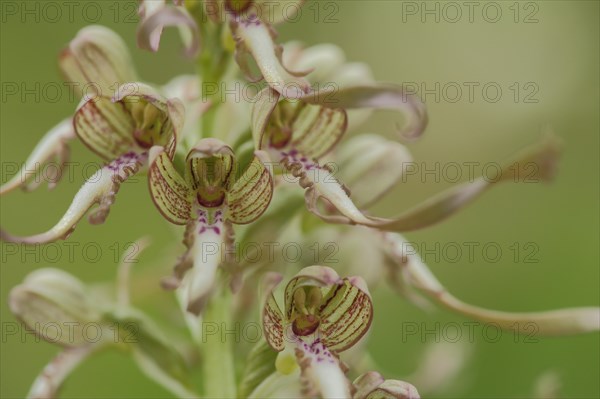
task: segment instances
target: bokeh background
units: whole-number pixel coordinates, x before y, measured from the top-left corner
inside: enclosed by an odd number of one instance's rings
[[[478,1],[471,19],[462,1],[457,3],[463,15],[459,18],[446,2],[363,1],[319,2],[304,11],[300,21],[279,27],[281,40],[299,39],[309,44],[332,41],[344,49],[349,60],[368,62],[378,80],[400,83],[414,82],[429,88],[455,82],[465,89],[457,102],[448,101],[451,93],[436,100],[432,94],[426,96],[431,122],[423,139],[409,146],[416,161],[433,169],[435,163],[499,161],[537,139],[549,125],[565,143],[558,177],[553,184],[505,184],[492,190],[464,211],[441,224],[406,236],[424,247],[470,242],[497,243],[504,252],[497,263],[486,261],[479,250],[471,263],[464,254],[460,263],[429,257],[427,263],[452,292],[465,301],[494,309],[524,311],[599,304],[599,115],[599,2],[590,1],[497,2],[492,7]],[[12,3],[19,9],[16,15],[3,9],[0,40],[2,96],[0,123],[2,182],[10,177],[7,164],[23,161],[45,131],[71,113],[77,104],[64,87],[57,95],[50,85],[61,84],[56,62],[58,53],[80,28],[94,21],[109,26],[121,34],[130,47],[139,73],[147,81],[163,83],[176,74],[193,71],[193,64],[179,56],[182,47],[175,31],[169,30],[157,56],[135,48],[135,2],[99,2],[85,9],[86,2],[77,2],[71,19],[66,5],[59,2],[2,2],[2,8]],[[143,235],[150,235],[155,243],[135,269],[134,301],[168,325],[177,317],[169,313],[174,299],[157,287],[157,278],[169,273],[171,262],[165,255],[176,240],[148,200],[146,185],[140,180],[123,186],[106,224],[94,227],[83,221],[72,238],[83,246],[91,242],[99,243],[100,255],[90,246],[87,262],[79,248],[71,261],[63,244],[29,254],[2,242],[0,395],[4,398],[22,398],[33,379],[59,348],[27,336],[7,334],[7,328],[16,322],[6,307],[8,291],[39,266],[59,266],[88,282],[111,281],[115,274],[115,250]],[[535,337],[532,343],[505,333],[494,343],[477,326],[473,340],[466,340],[470,354],[462,371],[443,389],[431,394],[440,398],[532,398],[541,376],[550,372],[559,377],[562,398],[595,398],[599,396],[600,352],[598,334],[560,338]],[[369,345],[373,358],[390,377],[409,376],[418,368],[433,335],[403,335],[403,323],[410,322],[432,330],[453,322],[461,324],[469,320],[444,310],[425,314],[383,287],[375,293],[376,315]],[[127,356],[105,352],[87,362],[71,377],[62,396],[74,398],[171,397],[161,388],[146,379]],[[55,222],[83,181],[82,170],[76,168],[73,176],[52,192],[14,193],[1,199],[1,225],[12,232],[24,234],[41,231]],[[378,206],[381,214],[393,214],[452,184],[427,175],[424,179],[411,178]],[[395,116],[378,112],[362,127],[365,131],[390,133]],[[525,263],[523,252],[516,263],[509,246],[534,243],[537,263]],[[72,161],[81,163],[98,161],[81,143],[72,145]],[[486,100],[480,88],[490,81],[504,90],[497,103]],[[9,94],[7,83],[31,88],[38,84],[40,97]],[[472,103],[463,82],[478,82]],[[58,4],[62,16],[48,8],[44,11],[44,3]],[[424,6],[440,12],[421,18]],[[515,102],[515,82],[521,90]],[[24,6],[35,11],[22,14]]]

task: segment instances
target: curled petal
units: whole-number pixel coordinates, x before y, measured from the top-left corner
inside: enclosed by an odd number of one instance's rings
[[[309,92],[309,84],[306,80],[291,73],[283,66],[279,56],[280,52],[274,42],[273,35],[268,26],[258,20],[249,21],[232,22],[232,29],[236,38],[236,59],[240,59],[245,52],[249,52],[253,57],[259,68],[267,84],[286,98],[299,98]],[[249,71],[247,65],[244,71],[248,74]]]
[[[270,119],[280,99],[280,94],[270,87],[266,87],[257,94],[252,101],[253,105],[252,106],[251,117],[253,141],[256,149],[262,149],[266,147],[265,138],[265,132]]]
[[[183,7],[171,6],[162,6],[152,11],[143,13],[142,18],[137,30],[137,43],[140,48],[154,52],[158,51],[162,32],[165,27],[174,26],[180,28],[180,32],[185,45],[185,55],[188,57],[194,57],[198,55],[200,48],[200,36],[197,25],[193,18]]]
[[[69,149],[67,143],[75,137],[71,118],[64,120],[48,132],[37,145],[19,172],[10,180],[0,187],[0,196],[20,187],[27,189],[34,189],[42,180],[39,175],[43,166],[55,157],[59,160],[60,164],[56,177],[48,182],[48,186],[50,189],[54,188],[62,176],[62,168],[68,159]],[[27,185],[27,184],[31,179],[35,183]]]
[[[307,206],[311,211],[324,220],[334,223],[360,224],[386,231],[410,231],[426,227],[436,223],[450,216],[499,182],[546,181],[552,179],[555,173],[559,152],[559,148],[556,139],[549,137],[539,145],[535,145],[525,150],[515,161],[507,163],[501,168],[500,173],[496,179],[490,179],[482,177],[452,188],[435,196],[413,209],[408,211],[393,219],[386,219],[365,216],[354,204],[341,185],[327,170],[320,168],[313,174],[302,172],[306,180],[305,185],[308,189],[306,196]],[[335,216],[323,214],[318,208],[318,202],[319,198],[324,198],[344,216]]]
[[[273,292],[282,279],[281,274],[270,272],[265,275],[262,282],[263,304],[261,319],[266,341],[271,347],[277,351],[283,351],[285,347],[284,334],[283,330],[284,326],[283,315],[275,299]]]
[[[150,150],[149,161],[148,181],[151,197],[157,208],[164,217],[172,223],[180,225],[186,224],[189,220],[191,216],[192,202],[192,193],[189,185],[176,170],[170,158],[163,148],[155,146]]]
[[[76,36],[63,51],[59,59],[59,65],[66,79],[76,84],[75,89],[79,94],[90,94],[90,88],[94,89],[98,95],[110,96],[119,85],[128,82],[136,81],[137,78],[129,52],[123,40],[113,31],[105,27],[97,25],[91,25],[80,30]]]
[[[335,160],[338,166],[341,180],[351,188],[353,201],[361,210],[367,208],[376,202],[392,189],[400,180],[407,169],[408,164],[412,161],[412,157],[406,147],[397,142],[386,139],[374,134],[364,134],[352,138],[344,143],[335,154]]]
[[[45,233],[23,237],[11,235],[4,231],[0,231],[2,240],[12,242],[34,244],[47,243],[67,238],[74,229],[76,224],[94,205],[99,204],[98,209],[89,216],[90,223],[97,224],[104,222],[122,182],[137,172],[146,160],[146,156],[132,153],[127,153],[99,170],[86,181],[74,198],[71,205],[58,223]]]
[[[592,307],[571,308],[540,312],[518,313],[490,310],[468,304],[461,301],[448,292],[416,253],[407,250],[406,242],[403,237],[395,233],[386,233],[386,240],[390,254],[394,257],[400,266],[405,268],[409,282],[440,304],[450,309],[486,323],[493,323],[504,329],[515,330],[525,333],[531,333],[532,326],[540,336],[552,336],[569,335],[600,331],[600,307]]]
[[[91,355],[96,347],[95,345],[84,345],[84,346],[68,348],[56,355],[52,361],[46,365],[34,382],[27,395],[27,399],[48,399],[57,398],[60,390],[67,377],[86,359]]]
[[[401,87],[384,84],[379,85],[355,86],[341,88],[331,87],[318,91],[314,91],[302,96],[302,100],[309,103],[316,104],[331,108],[353,109],[358,108],[368,108],[394,110],[402,112],[406,118],[405,126],[397,129],[401,136],[408,139],[414,139],[420,136],[427,126],[428,118],[425,105],[419,98],[404,91]]]
[[[226,193],[227,213],[226,218],[236,224],[247,224],[256,220],[265,212],[268,207],[273,195],[273,179],[271,171],[266,165],[268,158],[267,154],[261,151],[256,151],[255,156],[247,168]]]

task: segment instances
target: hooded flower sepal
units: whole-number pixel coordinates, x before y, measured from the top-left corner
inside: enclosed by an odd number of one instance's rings
[[[20,170],[7,182],[0,186],[0,196],[8,193],[18,188],[28,191],[35,190],[44,180],[40,174],[45,166],[51,164],[54,159],[56,159],[56,173],[49,177],[45,177],[48,181],[48,189],[54,189],[62,177],[64,165],[68,162],[69,156],[69,148],[68,143],[76,137],[73,127],[71,118],[62,121],[47,133],[37,145]]]
[[[23,237],[12,235],[3,230],[0,231],[0,238],[6,241],[31,244],[46,243],[67,238],[79,220],[95,205],[100,205],[89,217],[90,224],[99,224],[104,222],[121,184],[147,164],[148,149],[153,146],[161,146],[169,158],[175,154],[176,136],[182,125],[184,111],[181,102],[176,99],[166,100],[147,85],[139,83],[132,83],[121,86],[113,98],[101,96],[93,99],[84,99],[76,112],[73,122],[75,133],[87,146],[109,162],[88,179],[76,195],[67,211],[57,224],[45,233]]]
[[[272,273],[265,276],[265,297],[262,315],[263,328],[266,340],[272,348],[280,352],[276,365],[280,372],[288,374],[294,370],[296,364],[300,367],[303,386],[305,391],[310,394],[317,394],[325,398],[350,397],[350,385],[345,376],[345,368],[338,358],[338,353],[350,348],[354,345],[366,334],[372,321],[373,307],[366,285],[361,277],[340,278],[334,270],[324,266],[313,266],[302,269],[287,285],[284,291],[284,311],[280,309],[273,292],[282,277]]]
[[[406,382],[397,380],[385,380],[380,373],[371,371],[359,376],[353,383],[354,393],[352,399],[420,399],[417,389],[412,385]]]
[[[200,50],[200,36],[197,24],[185,7],[181,5],[182,1],[174,0],[172,5],[167,5],[167,0],[142,0],[139,5],[138,12],[140,19],[137,31],[137,43],[140,48],[154,52],[158,51],[162,34],[165,27],[173,26],[179,28],[180,35],[184,43],[186,56],[192,58],[197,56]]]
[[[227,260],[226,255],[230,253],[233,242],[232,224],[249,224],[262,215],[269,205],[273,192],[273,178],[266,161],[266,155],[260,151],[255,152],[254,157],[244,168],[240,168],[232,149],[219,140],[211,138],[201,140],[190,152],[187,157],[183,176],[178,172],[164,149],[157,147],[150,150],[149,187],[153,201],[160,212],[169,222],[180,225],[186,225],[184,243],[188,249],[177,265],[172,279],[167,280],[166,285],[171,288],[179,288],[185,297],[187,308],[191,313],[198,314],[202,309],[214,285],[218,266]]]

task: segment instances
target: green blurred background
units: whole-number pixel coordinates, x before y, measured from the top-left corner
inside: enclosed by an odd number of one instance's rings
[[[379,81],[424,83],[428,88],[453,82],[478,82],[473,103],[468,100],[466,90],[457,102],[426,96],[431,121],[424,138],[409,147],[417,161],[432,168],[434,163],[499,161],[538,138],[548,125],[564,140],[564,150],[558,177],[553,184],[507,184],[495,189],[457,216],[424,231],[407,235],[409,239],[431,248],[437,243],[494,242],[504,251],[498,263],[486,262],[478,251],[475,262],[427,259],[430,266],[451,291],[465,301],[494,309],[524,311],[599,304],[599,175],[599,2],[584,1],[498,2],[484,13],[485,2],[477,3],[471,23],[465,3],[457,2],[463,14],[459,19],[446,2],[427,2],[428,9],[439,8],[439,23],[433,13],[421,21],[422,2],[380,1],[321,2],[305,10],[299,22],[278,27],[281,40],[299,39],[309,44],[332,42],[344,48],[349,60],[368,62]],[[2,2],[3,7],[10,3],[36,10],[26,15],[2,13],[0,77],[3,85],[0,123],[2,182],[9,178],[5,164],[23,161],[44,133],[77,107],[65,87],[57,96],[50,85],[62,84],[56,64],[58,51],[89,21],[107,25],[121,34],[131,49],[138,72],[146,80],[162,84],[176,74],[193,71],[193,64],[180,57],[181,46],[175,30],[169,30],[157,56],[135,48],[135,20],[128,18],[136,3],[103,1],[85,9],[85,2],[77,3],[71,22],[65,4],[58,2],[62,17],[39,2]],[[89,282],[113,280],[115,273],[114,250],[143,235],[150,235],[155,243],[134,271],[140,277],[132,298],[145,309],[170,323],[178,318],[168,312],[173,306],[172,296],[159,290],[156,279],[170,272],[171,262],[166,256],[176,240],[148,200],[144,181],[124,184],[106,224],[94,227],[82,221],[73,237],[82,246],[95,241],[101,248],[100,256],[89,246],[88,263],[78,248],[72,262],[63,243],[28,255],[2,242],[1,293],[2,315],[1,397],[22,398],[36,374],[59,348],[7,333],[7,327],[15,322],[7,307],[7,292],[38,266],[59,266]],[[476,327],[466,367],[446,389],[432,396],[485,398],[532,397],[537,377],[550,370],[560,377],[563,398],[594,398],[599,396],[599,335],[544,339],[539,337],[529,344],[507,332],[496,342],[489,342]],[[463,317],[441,310],[430,314],[420,311],[383,287],[375,296],[377,311],[369,345],[373,356],[390,378],[410,375],[417,367],[431,337],[402,336],[402,323],[409,321],[435,330],[435,323],[466,322]],[[126,356],[104,352],[79,368],[67,384],[63,397],[120,397],[159,398],[171,396],[143,376]],[[54,223],[84,180],[78,167],[72,177],[50,194],[43,189],[28,195],[18,192],[1,199],[1,226],[19,235],[41,231]],[[412,177],[379,206],[380,213],[393,214],[452,184],[427,176],[424,183]],[[539,263],[514,262],[509,247],[514,243],[537,245]],[[395,116],[380,112],[369,120],[362,130],[389,133]],[[8,95],[6,82],[42,87],[41,97]],[[480,87],[489,82],[497,83],[504,92],[495,104],[484,99]],[[72,145],[72,162],[98,161],[80,143]],[[536,103],[524,102],[533,87],[537,87]],[[521,89],[517,102],[513,97],[515,81]],[[57,250],[63,251],[55,264],[49,261]],[[498,8],[503,12],[496,23],[492,21]],[[47,261],[37,265],[35,253]],[[406,14],[407,8],[418,11],[416,15]]]

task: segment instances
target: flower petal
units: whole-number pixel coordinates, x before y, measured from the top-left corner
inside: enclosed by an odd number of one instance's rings
[[[425,106],[420,99],[403,91],[402,87],[385,84],[356,86],[340,88],[329,88],[319,91],[314,91],[302,96],[302,100],[312,104],[316,104],[331,108],[340,108],[344,109],[365,108],[385,109],[399,111],[406,115],[406,119],[405,126],[398,129],[401,136],[408,139],[414,139],[420,136],[427,126],[428,118]]]
[[[91,355],[96,347],[96,345],[87,345],[83,346],[68,348],[56,355],[52,361],[45,366],[32,385],[27,395],[27,399],[48,399],[57,398],[58,393],[67,377],[86,359]]]
[[[266,147],[265,138],[265,132],[271,116],[277,105],[281,95],[270,87],[266,87],[255,96],[252,101],[253,105],[252,104],[251,118],[253,139],[255,148],[260,150]]]
[[[392,189],[400,180],[407,168],[408,163],[412,162],[412,157],[406,147],[399,143],[374,134],[361,134],[345,142],[335,154],[335,161],[339,168],[339,175],[342,181],[351,188],[353,202],[361,209],[367,208],[376,202]]]
[[[89,149],[96,153],[104,159],[114,159],[126,152],[130,151],[136,147],[133,137],[134,122],[129,113],[121,103],[113,103],[109,97],[99,97],[82,102],[76,111],[73,121],[74,128],[77,135]]]
[[[323,288],[337,284],[340,280],[340,278],[336,271],[330,267],[314,265],[302,269],[290,280],[286,286],[284,296],[284,303],[286,320],[290,320],[292,315],[294,294],[297,289],[308,286],[319,287],[323,287]]]
[[[55,157],[60,161],[60,166],[56,177],[48,182],[49,189],[54,188],[62,176],[62,169],[68,158],[69,151],[68,142],[75,137],[71,118],[64,120],[49,131],[36,146],[31,154],[27,159],[23,166],[12,179],[0,186],[0,196],[20,187],[28,190],[33,188],[43,181],[39,175],[44,165]],[[36,183],[27,184],[27,182],[32,180]]]
[[[321,341],[317,340],[311,344],[302,343],[297,345],[296,354],[303,378],[309,384],[305,389],[310,393],[309,397],[315,396],[334,399],[345,398],[351,398],[350,389],[350,384],[346,377],[339,360]]]
[[[559,151],[559,146],[556,139],[549,137],[539,144],[526,149],[515,161],[507,163],[503,166],[497,179],[490,179],[483,177],[474,180],[454,187],[431,198],[420,205],[392,219],[369,217],[365,216],[354,204],[341,185],[327,170],[315,167],[315,173],[310,174],[305,170],[301,173],[305,180],[307,205],[309,210],[324,220],[333,223],[359,224],[387,231],[410,231],[426,227],[436,223],[450,216],[476,198],[496,183],[512,181],[522,182],[526,177],[532,181],[544,181],[551,180],[555,174]],[[318,202],[320,198],[324,198],[344,216],[335,216],[323,214],[318,208]]]
[[[90,91],[94,90],[96,94],[110,97],[115,89],[123,83],[137,81],[137,76],[129,52],[123,40],[113,31],[105,27],[97,25],[91,25],[80,30],[76,36],[62,52],[59,59],[59,65],[67,81],[75,83],[75,90],[80,94],[91,95]]]
[[[150,87],[141,83],[134,82],[121,85],[112,98],[102,96],[82,102],[76,112],[73,122],[76,133],[86,146],[105,159],[114,159],[129,151],[146,151],[150,145],[163,145],[166,149],[167,153],[172,157],[175,151],[177,133],[181,130],[184,119],[183,105],[179,100],[175,99],[166,100]],[[155,108],[155,114],[149,122],[158,123],[157,138],[149,142],[138,141],[135,136],[137,128],[132,109],[137,105],[147,104],[146,108]]]
[[[192,194],[191,189],[188,184],[176,170],[168,155],[162,147],[155,146],[150,150],[149,161],[148,181],[151,197],[157,208],[164,217],[172,223],[180,225],[186,224],[189,220],[191,216],[192,204]]]
[[[154,52],[158,51],[162,32],[165,27],[174,26],[182,30],[181,34],[185,47],[185,55],[188,57],[196,57],[200,49],[200,35],[196,23],[191,15],[182,7],[164,5],[154,10],[147,10],[147,12],[140,7],[140,12],[142,19],[137,30],[137,43],[140,48]]]
[[[556,336],[569,335],[600,331],[600,307],[581,307],[539,312],[518,313],[490,310],[465,303],[453,296],[435,277],[417,254],[409,250],[405,240],[401,235],[394,233],[386,233],[386,242],[388,246],[388,251],[396,260],[399,267],[404,267],[410,283],[418,288],[438,303],[450,309],[486,323],[492,323],[504,329],[519,331],[529,335],[534,327],[537,336]]]
[[[226,219],[236,224],[247,224],[253,222],[263,214],[268,207],[273,195],[273,179],[271,171],[266,165],[268,158],[267,154],[261,151],[256,151],[253,159],[244,172],[226,193],[227,212]]]
[[[286,98],[299,98],[309,92],[309,84],[306,80],[291,73],[283,66],[280,55],[281,51],[274,42],[274,34],[267,25],[256,19],[249,21],[242,20],[239,22],[232,21],[232,31],[236,39],[236,60],[240,60],[245,53],[250,53],[253,57],[259,68],[267,84]],[[248,76],[249,70],[245,67],[244,71]],[[240,67],[244,67],[243,63]]]
[[[420,399],[420,396],[414,386],[404,381],[392,380],[387,380],[380,384],[377,388],[367,395],[366,399]]]
[[[373,306],[365,282],[359,277],[354,277],[350,279],[345,278],[328,292],[324,299],[324,304],[321,308],[321,324],[319,328],[322,334],[324,345],[332,351],[341,352],[355,345],[366,333],[370,327],[373,315]]]
[[[67,238],[74,229],[76,224],[96,203],[100,206],[89,217],[90,223],[95,224],[103,223],[108,214],[110,206],[113,202],[122,182],[137,172],[146,161],[146,156],[133,153],[127,153],[99,170],[86,181],[74,198],[71,205],[58,223],[45,233],[23,237],[11,235],[4,231],[0,231],[0,237],[5,241],[30,244],[47,243]]]
[[[261,317],[264,335],[267,342],[271,347],[277,351],[284,351],[285,345],[283,327],[284,323],[282,313],[274,297],[273,292],[282,279],[281,274],[270,272],[265,275],[262,282],[263,300],[263,305]]]

